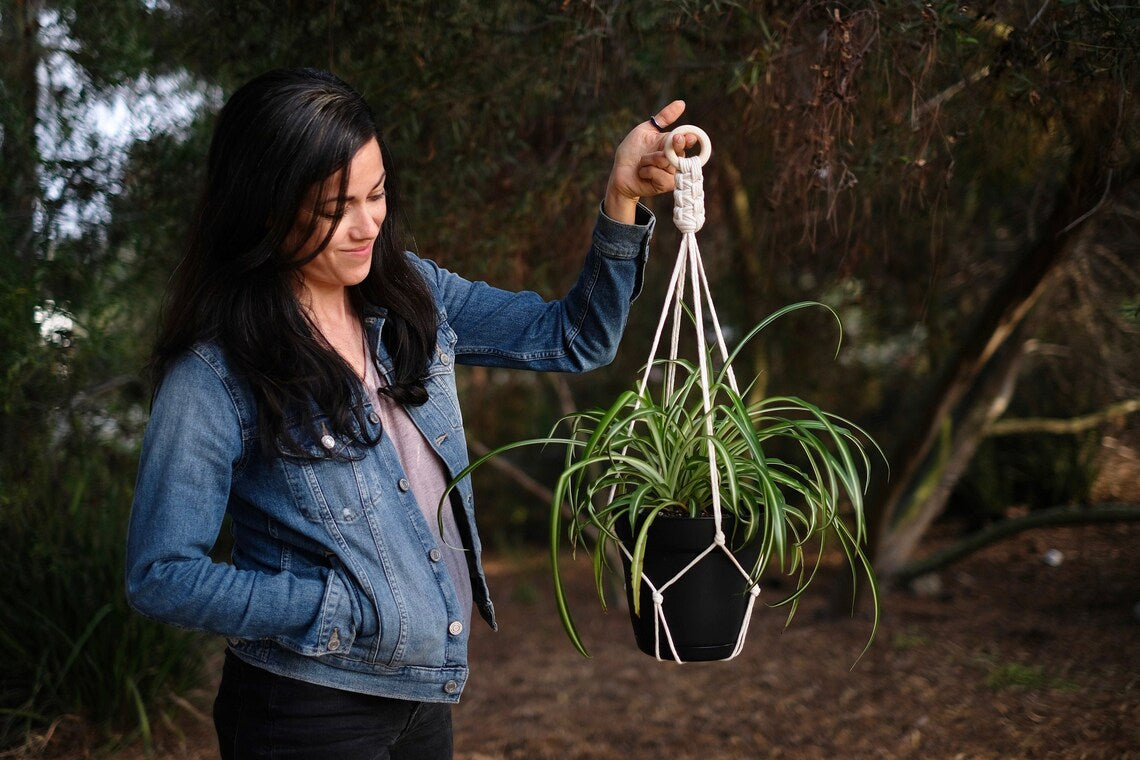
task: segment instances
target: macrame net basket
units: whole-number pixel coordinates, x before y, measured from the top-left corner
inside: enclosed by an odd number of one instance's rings
[[[749,573],[729,548],[726,541],[713,434],[712,398],[709,389],[713,371],[705,326],[710,327],[722,362],[727,362],[729,354],[712,298],[696,237],[704,222],[703,166],[711,155],[711,142],[704,131],[694,126],[681,126],[666,138],[666,156],[676,168],[673,219],[681,235],[680,247],[668,286],[652,345],[638,389],[639,399],[646,392],[653,367],[663,366],[662,398],[670,398],[676,385],[676,369],[686,300],[690,306],[696,341],[696,351],[706,429],[713,517],[715,529],[713,541],[671,578],[657,585],[642,571],[640,582],[650,589],[655,623],[654,656],[659,660],[670,658],[679,663],[685,662],[679,654],[664,611],[665,596],[684,575],[714,552],[723,552],[743,577],[749,596],[745,613],[733,652],[726,659],[734,659],[742,650],[760,587],[750,583]],[[673,147],[673,135],[695,134],[702,149],[698,156],[678,156]],[[668,355],[663,363],[657,359],[667,324],[671,326]],[[730,387],[739,394],[736,378],[729,365],[723,370]],[[619,542],[618,547],[632,561],[630,548]],[[649,614],[649,610],[642,609],[641,615]]]

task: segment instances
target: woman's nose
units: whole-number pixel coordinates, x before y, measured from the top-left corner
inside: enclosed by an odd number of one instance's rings
[[[367,206],[360,206],[352,212],[350,219],[350,232],[356,239],[373,238],[378,234],[381,220],[374,215],[373,210]]]

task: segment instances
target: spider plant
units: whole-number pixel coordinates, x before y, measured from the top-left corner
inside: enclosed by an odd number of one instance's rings
[[[789,623],[804,592],[815,577],[826,544],[833,539],[842,551],[855,581],[861,573],[869,582],[874,605],[873,636],[878,623],[878,598],[872,569],[863,548],[866,538],[863,497],[870,468],[866,445],[879,448],[861,428],[796,396],[776,396],[749,403],[749,386],[738,392],[729,369],[745,344],[779,317],[809,306],[829,307],[810,301],[785,306],[755,326],[732,351],[715,374],[703,375],[698,364],[681,359],[655,361],[658,369],[672,377],[658,397],[644,383],[620,394],[609,407],[574,413],[560,420],[549,436],[507,444],[477,459],[456,477],[456,482],[491,458],[524,445],[562,445],[565,449],[565,465],[554,487],[549,516],[549,545],[556,602],[561,621],[574,647],[588,656],[568,606],[559,563],[564,533],[574,549],[583,544],[588,532],[596,534],[591,551],[598,596],[605,607],[604,579],[610,545],[620,542],[618,527],[623,521],[633,539],[629,547],[631,596],[635,614],[639,612],[641,575],[651,524],[659,517],[712,515],[714,491],[718,494],[730,549],[758,545],[759,554],[749,573],[749,583],[755,585],[768,570],[794,577],[793,591],[776,605],[787,605]],[[568,434],[556,435],[565,426]]]

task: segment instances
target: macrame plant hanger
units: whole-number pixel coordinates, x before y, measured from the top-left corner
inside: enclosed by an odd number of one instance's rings
[[[704,224],[703,166],[711,155],[711,143],[706,133],[698,127],[687,125],[674,129],[666,139],[666,156],[676,169],[673,218],[675,225],[682,234],[680,246],[643,376],[638,387],[638,399],[642,398],[648,386],[666,324],[671,319],[671,340],[662,383],[662,398],[669,398],[674,390],[686,286],[690,289],[706,428],[713,516],[715,531],[713,542],[675,575],[657,588],[643,571],[641,580],[651,590],[655,622],[655,658],[662,661],[662,631],[667,651],[678,664],[683,662],[678,653],[663,610],[664,595],[683,575],[714,551],[724,552],[748,583],[750,575],[728,548],[722,525],[723,521],[715,447],[711,440],[713,435],[712,398],[709,391],[712,373],[711,360],[704,329],[706,310],[722,360],[727,363],[729,354],[715,309],[695,234]],[[725,660],[734,659],[742,650],[760,587],[750,583],[748,604],[734,650]],[[701,146],[700,154],[692,157],[678,156],[673,147],[673,136],[695,134]],[[731,366],[725,366],[725,374],[732,390],[740,393]],[[633,559],[629,549],[618,543],[626,557]]]

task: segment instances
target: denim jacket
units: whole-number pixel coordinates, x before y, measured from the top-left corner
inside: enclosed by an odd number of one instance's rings
[[[267,455],[261,448],[254,397],[216,344],[202,342],[171,365],[156,394],[144,440],[128,535],[125,590],[132,606],[145,615],[180,626],[222,633],[237,656],[270,672],[332,687],[404,700],[458,702],[468,674],[465,616],[433,535],[418,506],[391,442],[383,435],[378,444],[343,457],[307,461]],[[409,253],[434,294],[439,316],[436,351],[427,374],[428,402],[406,410],[452,475],[469,462],[453,370],[457,363],[554,371],[584,371],[611,362],[640,285],[654,219],[640,206],[637,225],[621,225],[600,213],[582,272],[565,298],[548,303],[532,292],[512,293],[469,281]],[[469,477],[451,494],[468,553],[475,606],[493,629],[496,621],[483,570]],[[386,380],[393,368],[381,339],[384,311],[379,309],[365,317],[365,330]],[[232,564],[213,562],[209,556],[227,512],[232,518]],[[318,440],[296,433],[313,454],[342,453],[352,444],[327,434]],[[378,432],[379,417],[365,408],[371,436]]]

